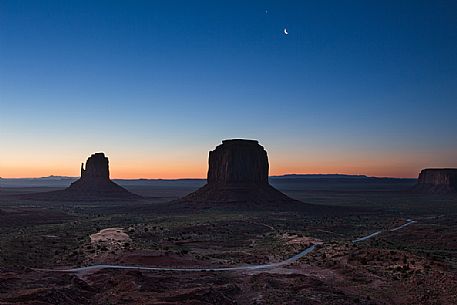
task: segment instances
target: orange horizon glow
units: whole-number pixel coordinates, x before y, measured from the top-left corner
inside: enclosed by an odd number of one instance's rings
[[[13,178],[80,175],[80,166],[94,153],[103,151],[109,159],[111,179],[139,179],[205,178],[208,170],[208,152],[229,139],[255,139],[268,152],[270,175],[297,174],[342,174],[415,179],[423,168],[457,168],[456,114],[457,47],[454,5],[409,5],[407,10],[398,5],[360,5],[334,4],[325,6],[298,1],[292,6],[273,9],[278,12],[265,17],[258,3],[250,1],[235,3],[221,9],[198,2],[183,1],[175,7],[154,1],[113,5],[95,1],[88,3],[58,1],[3,1],[0,5],[0,133],[0,177]],[[287,18],[292,29],[286,38],[281,31]]]
[[[422,169],[433,167],[457,167],[455,159],[451,153],[439,155],[435,153],[419,154],[414,155],[402,152],[394,153],[389,152],[379,153],[348,151],[337,153],[328,150],[320,151],[308,151],[304,153],[295,152],[289,153],[273,147],[269,152],[270,176],[277,176],[287,174],[337,174],[360,175],[379,177],[408,178],[416,178]],[[150,152],[112,151],[106,154],[110,162],[110,175],[112,179],[168,179],[191,178],[206,178],[208,168],[207,153],[202,153],[202,149],[197,148],[189,151],[165,150]],[[79,177],[81,163],[86,161],[93,151],[87,151],[76,153],[72,151],[62,153],[51,156],[46,153],[34,154],[33,158],[24,151],[15,154],[11,153],[2,157],[0,161],[0,178],[26,178],[56,176],[64,176]]]
[[[406,169],[390,170],[386,168],[369,168],[365,169],[358,167],[340,167],[334,166],[316,167],[299,167],[295,168],[294,167],[274,167],[270,169],[269,176],[277,176],[289,174],[334,174],[363,175],[377,177],[408,178],[417,178],[421,169]],[[206,179],[207,171],[207,167],[187,167],[186,169],[178,168],[170,168],[166,169],[162,168],[130,168],[111,166],[110,171],[110,175],[112,179],[183,179],[187,178],[192,179]],[[70,168],[50,169],[31,167],[33,168],[2,168],[0,178],[34,178],[54,176],[80,177],[79,169]]]

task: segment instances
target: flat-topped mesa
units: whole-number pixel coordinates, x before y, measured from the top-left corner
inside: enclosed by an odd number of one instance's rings
[[[207,184],[198,190],[177,201],[177,203],[190,203],[190,206],[209,207],[214,207],[214,203],[220,205],[225,203],[228,207],[234,207],[240,203],[242,204],[237,207],[273,208],[275,209],[283,207],[287,204],[296,205],[301,203],[292,199],[271,186],[268,181],[269,166],[267,153],[261,145],[255,140],[233,139],[231,140],[224,140],[221,145],[217,146],[215,150],[209,152],[209,167],[208,171]]]
[[[225,140],[214,150],[209,152],[209,167],[207,181],[209,185],[233,185],[268,184],[268,178],[269,166],[267,154],[263,147],[254,140],[235,139],[231,140]]]
[[[420,173],[418,178],[418,182],[415,188],[416,191],[431,193],[457,193],[457,169],[449,168],[434,168],[432,169],[423,169]]]

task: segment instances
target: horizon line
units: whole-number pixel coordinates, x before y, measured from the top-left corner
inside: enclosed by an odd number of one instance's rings
[[[285,173],[283,174],[269,175],[268,178],[276,177],[280,177],[292,175],[300,176],[301,175],[319,175],[323,176],[328,175],[353,176],[357,176],[369,178],[392,179],[417,179],[417,177],[403,177],[381,176],[372,176],[364,174],[358,174],[336,173]],[[144,177],[130,178],[114,177],[110,177],[111,180],[206,180],[206,177],[187,177],[165,178],[150,177],[148,178]],[[0,176],[0,179],[41,179],[54,177],[59,178],[57,177],[66,178],[72,178],[77,179],[81,176],[72,176],[52,175],[52,174],[47,176],[29,177],[6,177]]]

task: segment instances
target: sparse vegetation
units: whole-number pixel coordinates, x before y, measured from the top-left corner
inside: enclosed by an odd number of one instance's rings
[[[387,301],[390,291],[397,291],[399,282],[403,283],[402,293],[409,295],[410,303],[418,303],[432,290],[441,289],[443,298],[436,296],[437,300],[452,299],[450,295],[455,288],[457,247],[457,199],[432,196],[423,199],[414,195],[384,192],[380,194],[357,192],[353,194],[335,192],[331,194],[302,192],[295,192],[296,197],[313,204],[337,206],[329,210],[303,213],[292,212],[238,211],[211,209],[194,213],[170,211],[164,201],[121,202],[63,203],[21,201],[0,197],[1,218],[0,263],[2,270],[9,270],[20,275],[22,285],[33,285],[42,275],[29,278],[21,271],[23,267],[55,268],[61,266],[82,266],[96,263],[143,264],[154,266],[214,266],[218,267],[275,262],[288,258],[307,246],[310,238],[324,242],[323,246],[286,269],[288,274],[271,274],[259,272],[248,276],[244,274],[206,272],[192,285],[190,274],[134,273],[118,271],[104,271],[105,276],[99,278],[91,289],[105,285],[109,291],[115,291],[137,301],[155,291],[167,292],[204,285],[213,287],[210,293],[223,292],[245,305],[241,296],[247,291],[263,291],[272,300],[286,300],[291,297],[306,303],[309,295],[319,296],[320,302],[326,304],[376,304]],[[89,235],[108,227],[123,228],[131,240],[124,242],[111,241],[91,243]],[[407,216],[416,219],[418,223],[404,230],[389,233],[388,229],[402,224]],[[386,231],[372,240],[352,245],[352,239],[369,234],[380,229]],[[50,287],[58,287],[72,279],[49,273]],[[119,286],[129,282],[140,283],[143,290],[135,290],[133,296],[130,286]],[[79,294],[82,288],[73,285],[74,292]],[[0,294],[0,301],[8,294],[3,290]],[[345,289],[349,285],[356,285],[356,290]],[[376,286],[383,281],[383,290]]]

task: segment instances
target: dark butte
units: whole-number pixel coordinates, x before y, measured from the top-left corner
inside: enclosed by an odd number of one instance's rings
[[[84,163],[81,164],[81,180],[98,178],[105,179],[109,179],[109,161],[107,157],[105,157],[104,153],[96,153],[91,155],[86,162],[86,169],[84,169]]]
[[[263,147],[258,144],[258,141],[252,140],[224,140],[222,145],[217,146],[215,150],[209,152],[209,167],[207,180],[208,184],[215,185],[219,184],[224,185],[249,184],[258,185],[268,185],[268,180],[269,164],[267,154]]]
[[[81,178],[74,182],[65,190],[35,194],[30,195],[31,199],[54,200],[73,200],[77,201],[108,200],[129,200],[140,199],[141,197],[132,193],[110,180],[109,173],[109,159],[102,153],[95,153],[90,156],[86,162],[85,170],[83,164],[81,166]]]
[[[267,208],[283,208],[287,205],[305,205],[300,202],[292,199],[271,186],[268,181],[269,166],[267,154],[263,147],[256,140],[233,139],[231,140],[226,140],[214,150],[209,152],[209,167],[207,179],[207,184],[198,190],[179,200],[180,203],[187,203],[196,206],[212,207],[215,203],[219,206],[224,205],[229,206]]]

